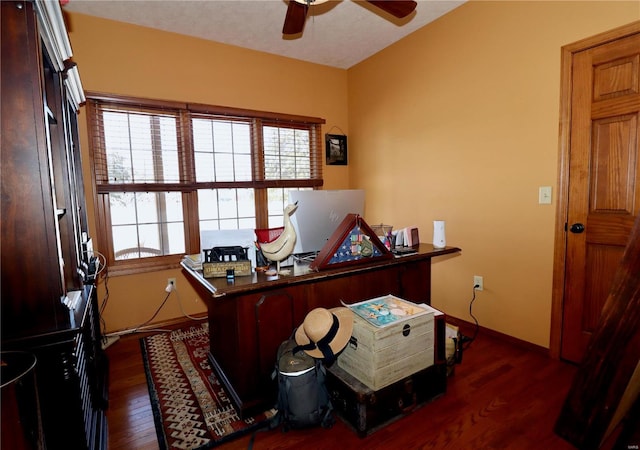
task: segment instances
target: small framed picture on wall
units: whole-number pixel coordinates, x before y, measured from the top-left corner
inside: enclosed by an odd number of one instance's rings
[[[347,149],[347,136],[345,135],[325,134],[326,152],[326,165],[347,165],[348,158]]]

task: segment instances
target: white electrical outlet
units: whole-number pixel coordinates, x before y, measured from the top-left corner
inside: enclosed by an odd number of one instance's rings
[[[176,278],[168,278],[167,280],[167,284],[165,290],[168,294],[169,293],[176,289]]]
[[[474,275],[473,279],[474,289],[480,291],[484,290],[483,289],[483,277],[481,276]]]

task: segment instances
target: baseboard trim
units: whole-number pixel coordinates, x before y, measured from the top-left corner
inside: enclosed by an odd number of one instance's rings
[[[102,350],[105,350],[116,342],[120,339],[120,335],[112,335],[108,336],[104,336],[102,340]]]
[[[159,329],[173,329],[182,327],[186,323],[193,321],[194,320],[184,317],[179,317],[171,319],[165,321],[157,322],[141,327],[124,329],[112,331],[105,334],[106,337],[124,336],[126,335],[138,333],[149,333]],[[198,319],[205,319],[207,316],[207,312],[195,314],[191,317]]]
[[[551,357],[550,353],[550,349],[527,341],[522,340],[506,334],[480,326],[479,325],[478,334],[482,333],[483,334],[509,343],[524,349],[545,355],[546,356]],[[469,322],[465,320],[457,318],[453,316],[447,315],[446,320],[453,325],[458,326],[463,334],[467,336],[473,336],[476,327],[475,323]]]

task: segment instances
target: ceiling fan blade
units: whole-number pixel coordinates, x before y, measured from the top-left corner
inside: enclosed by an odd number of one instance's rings
[[[417,6],[417,2],[412,0],[407,1],[401,0],[366,0],[371,4],[398,18],[403,18],[407,16],[413,12]]]
[[[283,28],[282,33],[286,35],[294,34],[298,34],[303,31],[306,19],[308,9],[308,5],[300,3],[294,0],[289,0],[288,7]]]

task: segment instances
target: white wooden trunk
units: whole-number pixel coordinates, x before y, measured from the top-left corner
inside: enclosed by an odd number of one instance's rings
[[[354,326],[351,341],[337,359],[337,365],[373,390],[378,390],[415,373],[434,364],[434,311],[404,320],[392,325],[380,327],[371,324],[357,315],[354,315]]]

